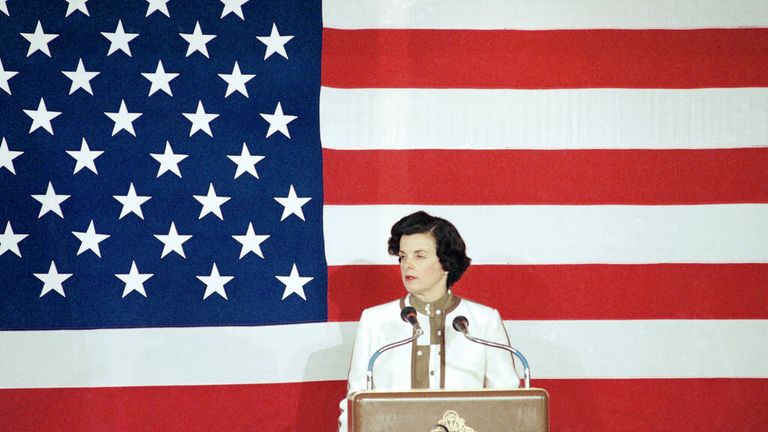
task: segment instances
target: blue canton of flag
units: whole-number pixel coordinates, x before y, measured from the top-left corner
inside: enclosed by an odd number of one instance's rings
[[[308,2],[178,1],[149,0],[113,1],[0,1],[0,297],[0,328],[8,330],[230,325],[255,325],[326,320],[327,273],[322,236],[322,172],[318,114],[321,36],[321,4]]]

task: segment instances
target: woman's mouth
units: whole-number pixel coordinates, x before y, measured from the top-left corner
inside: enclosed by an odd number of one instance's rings
[[[417,279],[415,276],[407,275],[405,277],[406,282],[407,281],[411,281]]]

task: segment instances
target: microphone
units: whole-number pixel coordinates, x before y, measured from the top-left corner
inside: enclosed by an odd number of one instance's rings
[[[413,307],[409,306],[403,308],[400,315],[402,320],[412,325],[414,329],[414,335],[411,337],[385,345],[376,351],[369,360],[368,367],[366,373],[366,378],[367,382],[366,387],[367,390],[374,390],[373,375],[373,367],[376,360],[383,352],[409,343],[413,341],[423,334],[423,331],[418,323],[416,311]]]
[[[453,328],[466,336],[468,333],[468,326],[469,324],[467,318],[463,316],[457,316],[453,321]]]
[[[417,319],[417,314],[415,308],[409,306],[405,306],[402,310],[400,315],[402,320],[409,323],[416,329],[421,329]]]
[[[457,316],[453,321],[453,328],[460,333],[462,333],[468,340],[483,345],[501,349],[509,352],[519,358],[524,368],[524,385],[526,389],[530,387],[530,369],[527,361],[523,354],[511,346],[481,339],[470,335],[468,329],[469,323],[467,318],[463,316]]]

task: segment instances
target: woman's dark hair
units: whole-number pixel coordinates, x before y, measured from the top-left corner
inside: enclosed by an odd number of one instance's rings
[[[398,256],[400,251],[400,240],[403,235],[409,235],[425,233],[429,233],[435,238],[437,255],[443,269],[448,272],[447,284],[449,288],[459,280],[470,264],[471,260],[466,254],[466,246],[458,231],[453,224],[444,219],[430,215],[423,211],[419,211],[404,217],[394,224],[391,230],[391,236],[388,241],[388,251],[390,255]]]

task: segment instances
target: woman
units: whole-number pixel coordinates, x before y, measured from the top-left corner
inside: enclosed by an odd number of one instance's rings
[[[511,355],[503,350],[486,347],[469,341],[452,328],[452,319],[461,315],[468,319],[472,336],[509,345],[508,338],[500,317],[495,309],[457,297],[451,293],[451,287],[459,280],[470,264],[470,258],[466,256],[464,242],[455,227],[447,220],[419,211],[403,218],[392,227],[387,249],[391,255],[398,256],[402,281],[408,294],[403,298],[364,310],[360,319],[354,344],[348,381],[348,394],[365,389],[367,364],[372,354],[386,344],[413,336],[413,328],[400,319],[400,312],[404,306],[413,306],[424,334],[410,345],[396,348],[385,352],[378,359],[373,370],[375,389],[420,389],[518,388],[519,384]],[[347,431],[346,398],[341,402],[340,431]]]

